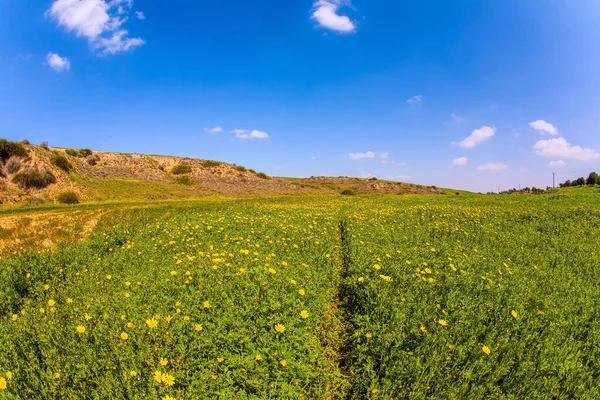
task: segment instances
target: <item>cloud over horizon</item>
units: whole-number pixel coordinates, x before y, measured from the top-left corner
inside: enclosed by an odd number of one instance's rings
[[[542,140],[538,141],[533,147],[537,155],[548,158],[558,158],[573,159],[583,161],[587,161],[600,158],[600,154],[593,149],[574,145],[568,142],[563,138],[551,138],[553,139]]]
[[[472,148],[483,142],[488,140],[495,135],[496,131],[495,127],[484,126],[479,129],[473,131],[470,135],[457,144],[463,148]]]

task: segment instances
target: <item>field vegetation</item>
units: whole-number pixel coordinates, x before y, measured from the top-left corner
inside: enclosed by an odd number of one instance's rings
[[[164,400],[198,398],[413,399],[600,398],[600,335],[598,271],[599,256],[600,196],[591,192],[574,195],[514,196],[325,196],[237,200],[219,200],[103,206],[75,205],[68,211],[39,211],[57,225],[80,212],[69,224],[81,227],[51,252],[42,251],[34,240],[0,256],[0,397],[15,398],[156,398]],[[35,212],[0,214],[0,240],[19,246],[10,239],[35,221]],[[96,221],[90,229],[74,221]]]

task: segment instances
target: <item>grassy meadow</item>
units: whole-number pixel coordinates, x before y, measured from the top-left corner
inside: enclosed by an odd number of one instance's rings
[[[0,230],[0,238],[10,239],[10,249],[0,254],[0,399],[421,399],[591,399],[600,398],[600,194],[590,192],[533,196],[415,196],[411,195],[325,196],[78,206],[1,215],[14,218],[10,229]],[[56,243],[50,252],[38,243],[36,233]],[[50,219],[47,231],[39,233],[39,219]],[[33,224],[37,227],[21,238],[18,233]],[[61,227],[61,219],[72,229]]]

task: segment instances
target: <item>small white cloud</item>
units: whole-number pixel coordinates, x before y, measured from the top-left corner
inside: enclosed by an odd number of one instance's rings
[[[76,36],[86,38],[92,48],[104,54],[113,54],[123,51],[131,50],[145,43],[142,38],[129,38],[127,30],[121,28],[128,20],[127,15],[131,10],[133,0],[55,0],[46,14],[54,19],[58,24],[70,32],[74,32]]]
[[[481,128],[473,131],[472,134],[457,144],[461,147],[466,148],[472,148],[485,141],[488,140],[495,135],[496,129],[492,127],[484,126]]]
[[[547,133],[551,135],[556,135],[559,133],[556,127],[554,126],[550,123],[546,121],[542,120],[539,120],[529,123],[529,126],[534,129],[538,131],[543,135],[543,134]]]
[[[251,130],[253,131],[242,129],[234,129],[229,132],[234,134],[236,138],[243,140],[254,139],[268,139],[269,135],[265,132],[257,130]]]
[[[49,52],[47,56],[47,63],[49,67],[58,72],[70,70],[71,66],[69,59],[65,57],[61,57],[55,53]]]
[[[535,153],[543,157],[550,158],[561,158],[587,161],[600,158],[600,154],[594,150],[589,148],[583,148],[580,146],[576,146],[569,143],[563,138],[555,138],[551,139],[538,141],[533,147]]]
[[[454,160],[453,161],[453,165],[458,166],[462,166],[467,164],[469,160],[465,157],[461,157]]]
[[[487,163],[477,167],[477,170],[482,171],[493,171],[504,170],[508,168],[509,167],[505,164],[501,163],[497,163],[491,162],[492,163]]]
[[[204,131],[211,134],[214,134],[223,132],[223,131],[222,127],[218,126],[217,126],[213,128],[204,128]]]
[[[421,103],[423,100],[423,96],[421,95],[416,95],[405,101],[410,104],[413,103]]]
[[[405,162],[398,162],[392,161],[392,164],[394,164],[398,166],[399,167],[406,167],[408,164]]]
[[[321,27],[341,33],[350,33],[355,31],[356,27],[349,17],[339,14],[339,10],[341,6],[346,5],[352,6],[350,2],[346,0],[316,0],[313,5],[313,12],[311,18],[316,21]]]
[[[135,13],[137,18],[139,19],[137,20],[145,20],[146,18],[143,12],[139,11],[136,11]]]
[[[549,164],[549,166],[556,167],[562,167],[566,166],[566,163],[564,161],[560,160],[556,161],[551,161]]]
[[[389,153],[387,152],[383,152],[378,154],[380,158],[385,160],[388,159],[389,159]]]
[[[354,153],[349,153],[349,157],[353,160],[368,159],[376,158],[374,157],[376,156],[374,152],[368,151],[369,152],[361,153],[360,152]]]
[[[453,112],[450,116],[452,119],[453,120],[458,123],[464,122],[464,118],[454,113]]]

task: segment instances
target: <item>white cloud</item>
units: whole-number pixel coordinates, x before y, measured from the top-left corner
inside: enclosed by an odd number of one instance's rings
[[[586,161],[600,158],[600,154],[594,150],[589,148],[583,148],[580,146],[576,146],[569,143],[563,138],[555,138],[551,139],[538,141],[533,147],[535,153],[543,157],[552,158],[559,158],[572,159]]]
[[[481,128],[473,131],[472,134],[457,144],[461,147],[466,148],[472,148],[479,144],[489,139],[495,135],[496,129],[492,127],[484,126]]]
[[[69,59],[65,57],[61,57],[55,53],[49,52],[47,56],[47,63],[49,67],[58,72],[70,70],[71,66]]]
[[[384,160],[389,158],[389,153],[387,152],[383,152],[378,154],[381,159],[385,159]]]
[[[566,166],[566,163],[564,161],[560,160],[556,161],[551,161],[549,164],[549,166],[556,167],[562,167]]]
[[[556,135],[559,133],[556,127],[554,126],[550,123],[546,121],[542,120],[539,120],[529,123],[529,126],[534,129],[538,131],[543,135],[543,134],[547,133],[551,135]]]
[[[423,96],[421,95],[416,95],[405,101],[410,104],[413,103],[419,103],[423,101]]]
[[[145,20],[146,18],[143,12],[139,11],[136,11],[135,13],[137,18],[140,20]]]
[[[454,160],[453,161],[453,165],[460,166],[466,165],[468,162],[469,161],[468,158],[464,157],[461,157]]]
[[[450,117],[456,122],[459,123],[464,122],[464,118],[454,113],[451,113]]]
[[[392,161],[392,163],[400,167],[406,167],[408,164],[405,162],[396,162]]]
[[[355,31],[356,27],[349,17],[339,14],[338,11],[342,5],[351,5],[349,1],[343,0],[316,0],[313,5],[313,10],[312,17],[321,27],[341,33],[349,33]]]
[[[508,168],[508,166],[502,163],[500,163],[490,162],[477,167],[477,170],[482,171],[489,171],[487,170],[494,171],[503,170]]]
[[[120,29],[128,20],[127,16],[121,16],[130,12],[133,0],[55,0],[50,8],[46,13],[69,32],[73,32],[79,37],[83,37],[87,39],[91,47],[105,54],[113,54],[123,51],[127,51],[146,43],[140,38],[128,38],[128,30]]]
[[[253,131],[241,129],[234,129],[229,132],[234,134],[236,138],[244,140],[253,139],[268,139],[269,135],[265,132],[257,130],[251,130]]]
[[[374,152],[368,151],[369,152],[361,153],[360,152],[354,153],[349,153],[349,157],[353,160],[358,160],[367,158],[370,159],[375,158],[375,156],[376,156]]]
[[[218,126],[217,126],[213,128],[204,128],[204,131],[208,133],[214,134],[223,132],[223,131],[222,127]]]

